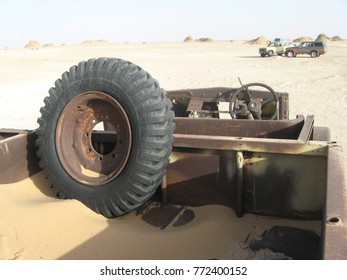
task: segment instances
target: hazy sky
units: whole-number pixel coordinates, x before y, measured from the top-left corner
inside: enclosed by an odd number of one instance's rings
[[[181,41],[189,34],[195,38],[209,37],[215,40],[252,39],[262,35],[269,39],[280,37],[291,39],[303,36],[309,36],[316,38],[321,32],[330,37],[337,35],[347,40],[347,0],[341,0],[209,0],[77,0],[0,0],[0,47],[24,47],[29,40],[36,40],[43,44],[47,43],[60,44],[77,44],[88,39],[104,39],[110,42]]]

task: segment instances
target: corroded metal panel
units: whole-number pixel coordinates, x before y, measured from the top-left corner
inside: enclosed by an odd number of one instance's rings
[[[344,171],[341,146],[333,145],[328,149],[327,183],[325,205],[325,214],[323,220],[323,235],[322,233],[323,255],[323,259],[340,259],[347,260],[347,193],[344,175]]]
[[[34,174],[40,170],[38,163],[38,159],[36,156],[36,150],[35,146],[36,134],[33,132],[22,130],[16,130],[0,129],[0,184],[7,184],[20,181]]]

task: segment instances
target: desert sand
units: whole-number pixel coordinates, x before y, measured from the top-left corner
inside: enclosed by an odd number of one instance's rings
[[[328,52],[316,59],[305,56],[290,58],[276,56],[261,58],[258,53],[259,45],[250,45],[240,41],[231,42],[196,42],[92,44],[84,44],[68,46],[54,46],[47,48],[0,50],[0,128],[34,129],[38,126],[36,120],[40,115],[39,110],[50,87],[54,86],[54,81],[73,65],[93,57],[116,57],[128,60],[141,66],[160,82],[165,90],[222,86],[229,87],[239,87],[238,77],[243,83],[258,82],[268,84],[276,91],[289,93],[290,107],[290,119],[298,115],[315,115],[315,125],[331,127],[332,140],[337,141],[344,149],[345,167],[347,167],[347,41],[337,42],[328,42]],[[247,241],[258,236],[266,229],[274,224],[285,225],[288,221],[245,215],[239,224],[233,210],[223,206],[213,205],[191,208],[196,215],[190,223],[180,227],[168,226],[164,230],[153,226],[143,221],[140,215],[133,213],[116,219],[108,220],[96,214],[77,201],[71,200],[56,200],[49,191],[46,180],[41,172],[16,184],[0,185],[0,259],[226,259],[281,258],[281,256],[257,256],[247,248]],[[294,221],[293,224],[319,233],[319,223],[315,222]]]

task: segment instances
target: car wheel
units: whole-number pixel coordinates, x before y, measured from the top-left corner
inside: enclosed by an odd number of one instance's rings
[[[44,99],[45,106],[41,108],[41,116],[38,120],[37,138],[38,154],[43,171],[58,198],[77,199],[96,212],[109,218],[122,215],[137,208],[150,198],[160,184],[165,173],[171,151],[171,147],[174,128],[172,106],[163,89],[159,85],[145,70],[127,61],[114,58],[99,58],[82,62],[72,67],[55,82],[55,86],[49,90],[49,96]]]
[[[270,50],[268,53],[268,54],[270,57],[273,56],[274,52]]]
[[[286,56],[289,57],[294,57],[294,52],[292,51],[288,51],[287,53],[286,51]]]
[[[312,58],[318,57],[317,56],[317,52],[316,51],[312,51],[310,54]]]

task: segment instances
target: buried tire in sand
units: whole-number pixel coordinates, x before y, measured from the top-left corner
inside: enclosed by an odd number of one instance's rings
[[[44,101],[45,105],[41,109],[41,116],[38,120],[39,126],[37,130],[38,138],[37,143],[41,166],[57,197],[77,199],[96,212],[108,217],[119,216],[133,210],[150,198],[160,184],[166,169],[171,151],[172,135],[174,128],[171,103],[166,97],[166,93],[148,73],[136,65],[123,60],[112,58],[99,58],[82,62],[72,67],[57,80]]]

